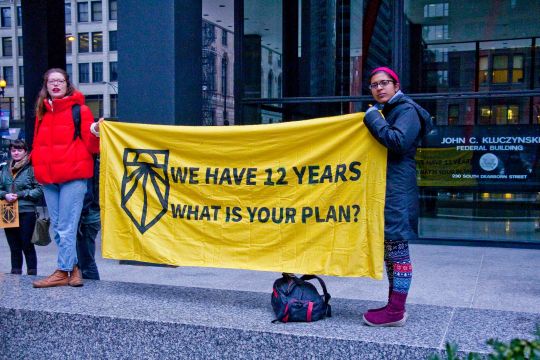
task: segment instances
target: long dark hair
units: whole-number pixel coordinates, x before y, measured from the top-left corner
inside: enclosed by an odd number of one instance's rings
[[[51,68],[44,73],[42,86],[38,95],[35,107],[35,113],[39,120],[41,120],[46,110],[44,103],[44,100],[50,97],[47,90],[47,82],[50,74],[55,72],[62,74],[66,81],[66,92],[65,96],[69,96],[73,94],[76,89],[72,84],[66,71],[60,68]]]

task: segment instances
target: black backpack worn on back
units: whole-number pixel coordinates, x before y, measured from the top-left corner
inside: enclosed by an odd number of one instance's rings
[[[72,106],[72,116],[74,124],[74,136],[73,140],[76,140],[78,137],[82,139],[81,134],[81,124],[80,109],[80,105],[76,104]]]
[[[272,322],[307,322],[316,321],[331,316],[331,306],[329,305],[330,295],[327,291],[324,281],[320,278],[314,275],[305,275],[299,278],[292,274],[283,273],[283,276],[275,281],[273,287],[273,292],[271,298],[271,303],[277,318]],[[323,290],[323,295],[320,295],[315,286],[307,281],[313,279],[317,279]]]

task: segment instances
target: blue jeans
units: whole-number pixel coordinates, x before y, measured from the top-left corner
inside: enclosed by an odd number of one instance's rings
[[[87,181],[84,179],[57,184],[47,184],[43,186],[44,195],[51,220],[51,226],[53,233],[53,237],[58,247],[58,252],[57,269],[64,271],[72,271],[74,266],[78,264],[76,248],[76,238],[78,226],[84,198],[87,188]]]
[[[95,260],[95,238],[100,229],[100,223],[98,220],[97,222],[85,224],[86,223],[80,223],[77,235],[77,252],[79,268],[81,269],[83,279],[100,280],[98,269]]]

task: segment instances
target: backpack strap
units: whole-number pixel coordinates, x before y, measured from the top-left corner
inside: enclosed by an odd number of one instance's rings
[[[80,109],[80,105],[75,103],[72,107],[72,115],[74,126],[74,135],[73,140],[77,140],[75,139],[80,138],[82,139],[81,134],[81,122]]]
[[[323,280],[319,277],[315,275],[302,275],[304,276],[300,277],[300,280],[306,281],[307,280],[317,279],[322,288],[325,300],[325,304],[328,306],[331,296],[328,292],[325,284]]]

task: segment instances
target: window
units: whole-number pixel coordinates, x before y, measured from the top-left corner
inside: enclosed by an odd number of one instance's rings
[[[6,57],[11,56],[13,55],[12,42],[12,38],[10,37],[5,37],[3,38],[2,39],[2,56]]]
[[[66,73],[67,73],[69,78],[71,79],[73,78],[72,73],[72,64],[66,64]]]
[[[489,124],[491,120],[491,111],[490,107],[481,107],[480,110],[480,124]]]
[[[11,27],[11,19],[12,21],[11,11],[10,7],[2,7],[1,9],[0,7],[1,23],[1,27]]]
[[[109,67],[110,65],[109,73],[110,71],[109,77],[110,81],[118,81],[117,64],[117,62],[110,62]]]
[[[524,81],[524,56],[522,55],[514,55],[513,57],[512,78],[512,82],[515,83],[523,83]]]
[[[117,51],[117,31],[109,31],[109,51]]]
[[[72,52],[72,47],[73,41],[70,40],[66,37],[65,41],[66,45],[66,54],[71,54]]]
[[[19,86],[24,86],[24,66],[19,66]]]
[[[79,46],[78,51],[81,53],[85,53],[89,52],[89,33],[79,33],[78,36],[78,40]]]
[[[109,20],[117,20],[117,0],[109,0]]]
[[[22,8],[21,6],[17,6],[17,26],[20,27],[22,26]]]
[[[517,105],[509,105],[507,111],[507,123],[510,124],[517,124],[519,119],[519,106]]]
[[[216,81],[216,55],[213,51],[203,50],[202,64],[203,66],[203,83],[202,81],[203,90],[210,92],[214,92],[216,89],[215,83]]]
[[[425,57],[424,61],[427,63],[444,63],[448,62],[448,48],[438,47],[428,47],[428,51],[425,52]]]
[[[459,121],[460,105],[456,104],[453,104],[448,106],[448,125],[459,125]]]
[[[117,107],[118,95],[116,94],[111,94],[110,97],[110,116],[114,118],[115,117],[117,117]]]
[[[64,7],[65,17],[65,24],[71,24],[71,3],[67,2],[66,4],[65,2],[65,9]]]
[[[92,1],[91,4],[91,16],[92,21],[102,21],[102,5],[101,1]]]
[[[23,56],[23,38],[22,36],[18,36],[17,41],[18,39],[18,56]]]
[[[424,5],[424,16],[425,18],[432,17],[444,17],[448,16],[449,3],[438,3],[436,4],[428,4]]]
[[[95,117],[98,118],[103,116],[103,95],[87,95],[89,96],[85,96],[85,100],[86,104],[90,109]]]
[[[78,22],[88,22],[89,20],[89,12],[88,3],[86,2],[79,2],[81,3],[77,3],[77,10],[78,18],[77,16]]]
[[[431,40],[433,41],[438,40],[449,39],[448,26],[449,25],[432,25],[428,26],[423,26],[423,38],[426,40]]]
[[[89,78],[90,80],[89,73],[89,64],[87,63],[79,63],[79,83],[89,83]]]
[[[103,37],[102,32],[93,32],[92,35],[92,52],[102,52],[103,48]]]
[[[221,92],[226,102],[227,90],[227,84],[228,72],[227,74],[228,61],[226,57],[223,57],[222,61],[221,78]]]
[[[95,83],[99,83],[103,82],[103,63],[93,63],[92,66],[92,82]]]
[[[13,67],[11,66],[4,66],[3,69],[3,78],[6,82],[7,83],[7,87],[13,87],[14,83],[13,71]]]
[[[479,82],[484,84],[488,82],[488,56],[481,56],[479,60]]]
[[[223,46],[227,46],[227,42],[228,38],[227,40],[228,35],[226,30],[224,29],[222,29],[222,40],[221,38],[222,44]]]
[[[498,55],[493,57],[493,83],[508,83],[508,56],[504,55]]]
[[[493,124],[500,125],[515,124],[519,124],[520,109],[520,105],[515,105],[500,104],[502,105],[484,106],[480,106],[480,124],[488,125]]]
[[[448,71],[446,70],[438,70],[437,73],[437,79],[438,85],[443,86],[449,85],[448,84]]]

